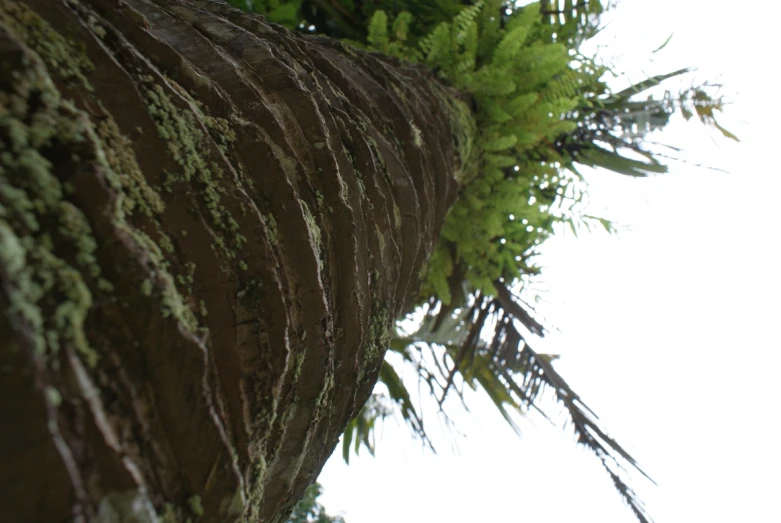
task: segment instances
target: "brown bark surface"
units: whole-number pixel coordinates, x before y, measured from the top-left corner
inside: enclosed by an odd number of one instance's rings
[[[281,521],[329,457],[348,421],[367,398],[375,382],[393,320],[412,305],[421,271],[457,189],[459,125],[453,96],[426,71],[322,38],[300,36],[215,2],[171,0],[0,0],[0,421],[0,505],[4,521],[72,521]]]

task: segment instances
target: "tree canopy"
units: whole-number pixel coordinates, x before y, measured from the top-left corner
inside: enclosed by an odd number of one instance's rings
[[[522,298],[524,284],[540,271],[535,262],[539,247],[559,225],[613,228],[608,218],[584,215],[578,208],[587,190],[580,167],[604,168],[626,176],[648,176],[667,172],[664,157],[647,146],[648,134],[664,128],[676,112],[714,127],[729,139],[738,139],[715,120],[724,103],[708,83],[677,92],[657,89],[664,81],[690,73],[687,68],[651,77],[615,92],[607,80],[618,73],[598,58],[581,53],[581,45],[600,31],[600,16],[606,8],[601,1],[545,0],[525,5],[501,0],[462,1],[334,0],[230,0],[232,4],[298,31],[339,38],[350,44],[428,66],[462,93],[474,112],[476,125],[469,137],[459,137],[459,146],[471,150],[473,161],[459,172],[460,197],[448,215],[436,251],[421,275],[423,282],[417,305],[424,316],[414,333],[399,328],[389,347],[416,370],[421,381],[443,409],[447,396],[454,393],[463,399],[463,386],[485,390],[504,418],[516,429],[511,412],[526,412],[544,388],[551,388],[569,416],[578,440],[598,455],[620,493],[641,521],[649,521],[642,504],[619,474],[623,462],[639,469],[632,457],[600,427],[593,412],[554,369],[551,356],[535,352],[529,344],[546,330]],[[386,389],[375,393],[348,427],[343,438],[344,460],[362,445],[374,453],[374,424],[397,409],[417,436],[430,445],[424,423],[396,369],[386,361],[379,376]]]

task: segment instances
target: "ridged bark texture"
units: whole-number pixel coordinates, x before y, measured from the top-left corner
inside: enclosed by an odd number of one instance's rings
[[[323,38],[300,36],[216,2],[173,0],[0,0],[0,421],[0,505],[4,521],[282,521],[333,450],[346,423],[367,398],[375,382],[394,319],[409,308],[416,296],[418,279],[457,191],[462,105],[430,72]]]

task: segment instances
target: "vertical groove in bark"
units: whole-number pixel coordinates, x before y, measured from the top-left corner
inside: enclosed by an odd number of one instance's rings
[[[426,71],[321,38],[299,36],[216,2],[173,0],[0,0],[0,373],[0,416],[22,430],[0,436],[1,485],[0,502],[14,521],[92,520],[132,512],[142,521],[198,517],[205,521],[280,521],[319,472],[350,418],[366,399],[376,379],[392,323],[414,300],[420,274],[458,187],[454,177],[462,162],[455,137],[465,132],[450,94]]]

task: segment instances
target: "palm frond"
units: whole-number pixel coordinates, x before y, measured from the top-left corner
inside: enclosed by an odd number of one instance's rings
[[[401,378],[392,366],[386,362],[383,362],[380,372],[379,380],[387,387],[390,399],[400,407],[401,413],[404,420],[417,436],[433,450],[434,450],[424,428],[423,421],[417,412],[412,402],[409,392],[406,388]]]
[[[440,410],[444,409],[446,400],[459,382],[486,393],[502,416],[515,431],[519,430],[513,415],[524,414],[530,409],[539,410],[538,401],[543,391],[550,390],[564,410],[578,442],[585,446],[598,457],[613,481],[616,489],[642,523],[651,521],[642,503],[620,473],[628,468],[634,468],[648,478],[633,457],[605,431],[596,415],[553,367],[555,357],[535,352],[528,342],[529,336],[543,336],[543,326],[530,314],[514,294],[503,283],[496,281],[496,296],[472,294],[467,305],[447,313],[447,318],[439,318],[442,308],[432,307],[415,333],[394,340],[396,351],[420,352],[425,347],[434,354],[437,346],[445,361],[435,369],[427,368],[418,375],[427,381],[432,392],[437,391]],[[416,412],[409,427],[418,435],[422,424]],[[396,390],[397,397],[403,397],[402,405],[407,405],[409,394],[403,395]],[[404,387],[400,380],[391,379],[399,389]],[[412,354],[406,361],[421,361]]]
[[[654,76],[634,84],[627,88],[612,95],[611,98],[616,100],[627,99],[644,91],[650,89],[659,85],[666,80],[690,72],[691,68],[684,68],[668,73]]]
[[[348,464],[351,452],[358,454],[361,446],[366,447],[370,454],[374,455],[375,447],[375,428],[376,422],[392,414],[393,408],[388,402],[386,397],[376,393],[371,395],[369,399],[363,406],[359,412],[349,423],[343,434],[342,443],[343,458]]]
[[[622,468],[619,457],[653,483],[652,479],[642,470],[636,460],[600,427],[597,416],[582,400],[556,371],[550,363],[538,355],[527,344],[522,351],[522,358],[526,363],[525,375],[539,379],[554,391],[559,402],[563,404],[568,414],[576,436],[579,443],[584,445],[596,454],[611,477],[617,489],[641,522],[646,523],[650,521],[643,505],[634,492],[620,477],[614,467]]]

